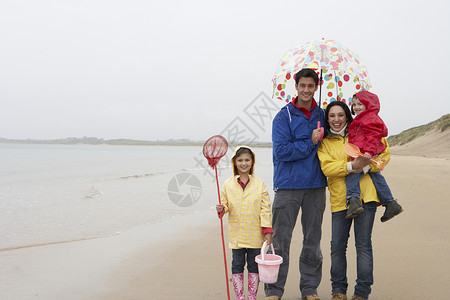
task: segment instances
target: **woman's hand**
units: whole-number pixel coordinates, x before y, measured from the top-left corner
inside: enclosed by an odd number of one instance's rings
[[[357,156],[352,162],[352,166],[353,170],[356,170],[361,169],[370,164],[371,162],[372,161],[368,158],[361,156]]]

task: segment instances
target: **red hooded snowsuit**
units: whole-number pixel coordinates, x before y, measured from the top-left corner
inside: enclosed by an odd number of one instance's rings
[[[379,98],[374,94],[367,91],[362,91],[355,94],[359,100],[366,108],[366,110],[355,117],[353,121],[348,128],[348,141],[353,144],[359,147],[362,153],[368,152],[373,156],[382,152],[386,147],[381,141],[381,137],[387,137],[388,133],[388,130],[383,121],[378,115],[380,108]]]

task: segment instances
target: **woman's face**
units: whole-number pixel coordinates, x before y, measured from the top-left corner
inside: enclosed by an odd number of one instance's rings
[[[345,112],[343,108],[337,105],[334,106],[330,108],[328,115],[328,121],[330,128],[334,131],[338,132],[342,130],[345,126],[347,122],[347,118]]]

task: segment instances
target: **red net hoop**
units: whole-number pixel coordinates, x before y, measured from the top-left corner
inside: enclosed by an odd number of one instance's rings
[[[227,153],[228,147],[228,143],[226,139],[222,136],[218,135],[215,135],[208,139],[205,143],[203,147],[203,154],[208,161],[208,163],[214,170],[214,168],[222,157]]]

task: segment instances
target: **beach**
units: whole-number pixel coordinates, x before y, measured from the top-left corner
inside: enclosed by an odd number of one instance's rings
[[[446,215],[450,208],[450,204],[447,200],[450,160],[409,156],[392,156],[391,162],[384,172],[393,192],[405,209],[402,214],[385,223],[379,221],[384,208],[378,208],[373,234],[374,264],[374,275],[375,281],[370,299],[397,299],[447,299],[450,292],[448,281],[450,277],[450,266],[446,259],[450,250],[450,222]],[[213,219],[207,228],[198,228],[198,235],[187,241],[178,243],[175,248],[161,256],[161,260],[157,265],[138,272],[130,265],[139,266],[152,263],[151,255],[143,253],[123,263],[120,273],[111,277],[111,285],[118,286],[96,299],[151,299],[155,296],[159,299],[227,299],[226,288],[221,246],[219,222]],[[298,287],[299,278],[298,263],[301,241],[301,226],[297,224],[291,246],[291,258],[290,271],[283,300],[301,299]],[[331,227],[329,204],[324,215],[322,244],[323,258],[323,276],[318,295],[323,299],[331,299],[331,284],[329,280],[330,258],[329,246]],[[348,265],[349,297],[353,290],[356,273],[354,240],[351,232],[348,250]],[[263,287],[261,283],[257,299],[264,299]],[[231,260],[229,248],[227,260]],[[230,298],[234,299],[233,290]]]
[[[227,293],[219,221],[211,205],[203,205],[185,214],[180,214],[148,224],[142,224],[108,236],[26,247],[0,251],[0,299],[208,299],[227,299]],[[384,210],[381,206],[377,212],[373,233],[374,265],[374,282],[370,299],[447,299],[450,292],[448,281],[450,277],[450,266],[446,259],[450,250],[450,221],[446,215],[450,208],[448,197],[450,174],[450,159],[414,156],[392,155],[391,162],[383,172],[394,195],[405,209],[403,213],[386,223],[378,221]],[[300,299],[298,263],[302,237],[300,223],[297,222],[291,247],[290,270],[283,299]],[[323,277],[318,292],[322,299],[331,299],[331,284],[329,279],[331,215],[328,201],[323,223],[322,251],[323,255]],[[353,293],[356,275],[354,239],[351,232],[348,250],[348,265],[349,297]],[[262,178],[271,190],[271,167],[265,156],[264,163],[256,168],[256,175]],[[229,277],[231,275],[231,251],[226,244]],[[259,285],[258,299],[264,299],[263,284]],[[214,196],[214,186],[206,191],[209,197]],[[230,283],[231,300],[235,297]],[[224,224],[226,234],[226,216]]]

